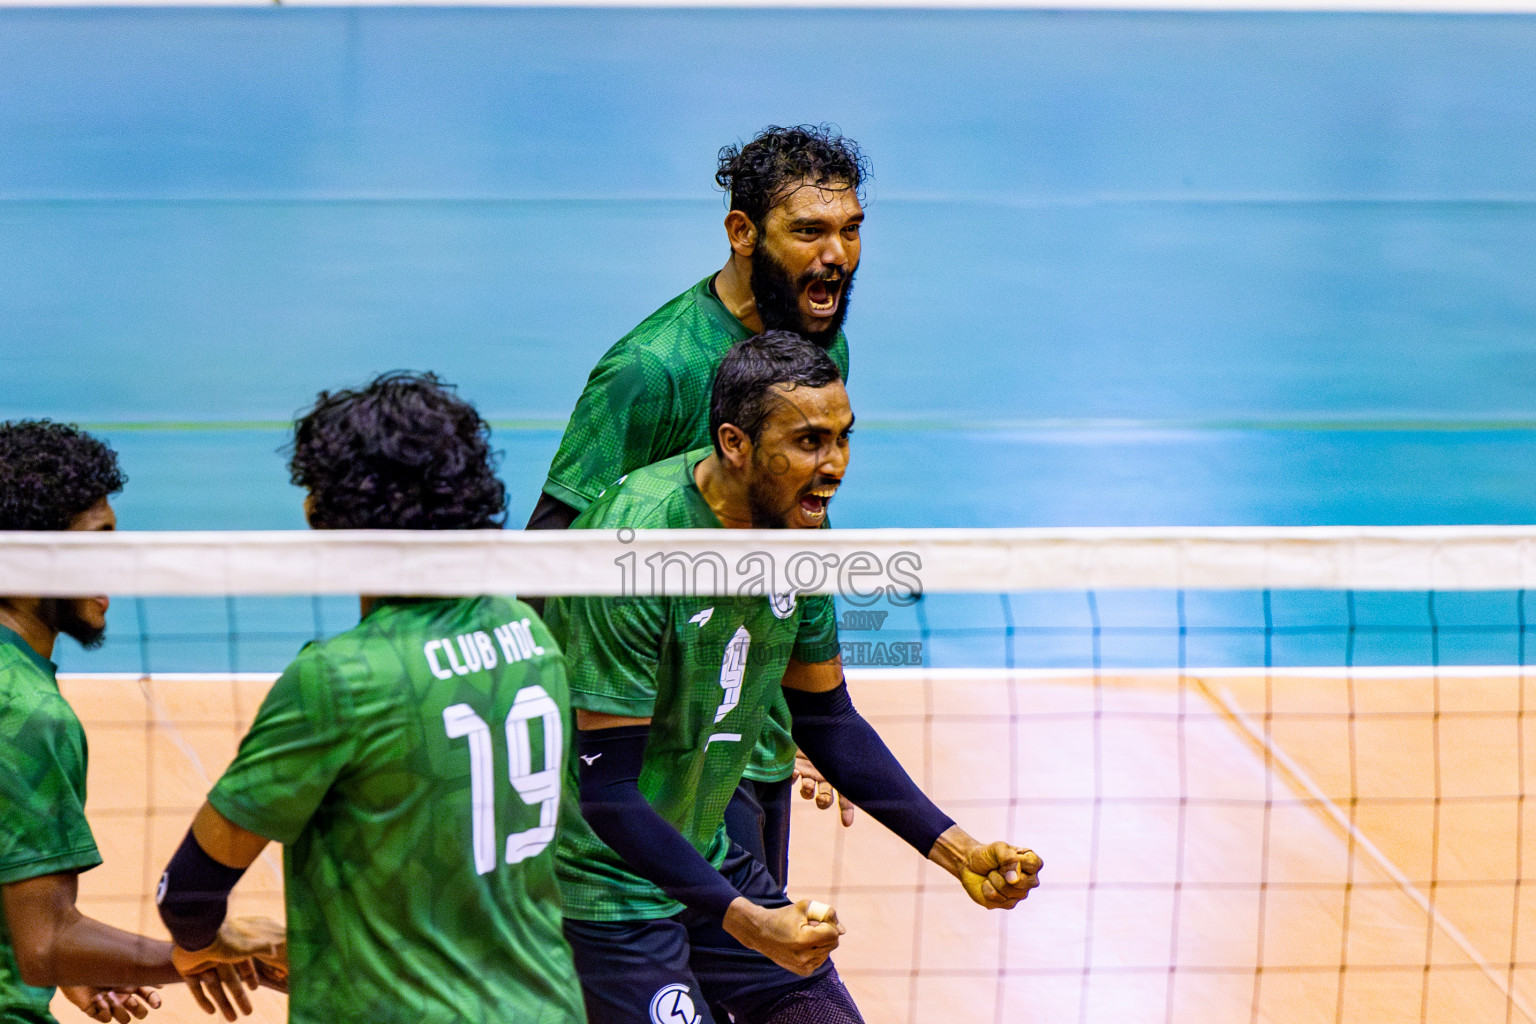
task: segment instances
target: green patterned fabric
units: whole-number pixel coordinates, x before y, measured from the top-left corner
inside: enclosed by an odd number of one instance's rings
[[[579,511],[585,510],[602,490],[625,474],[695,448],[711,445],[708,424],[713,375],[730,347],[753,334],[714,295],[711,275],[660,308],[607,351],[592,372],[569,421],[543,490]],[[789,732],[790,717],[781,696],[775,696],[769,723],[744,775],[757,781],[776,781],[790,776],[795,748]],[[849,370],[847,338],[840,331],[828,351],[846,382]],[[824,615],[835,615],[831,596],[805,597],[806,602],[826,605]]]
[[[652,720],[639,789],[662,816],[718,868],[728,851],[723,816],[767,718],[790,656],[809,663],[831,660],[839,648],[830,604],[763,597],[665,597],[648,595],[616,598],[553,597],[547,605],[549,627],[569,656],[572,705],[591,711]],[[558,870],[568,918],[604,921],[662,918],[677,913],[683,907],[636,874],[591,831],[571,799],[563,808]],[[577,518],[572,528],[721,528],[696,486],[693,470],[711,449],[700,449],[630,473]],[[577,766],[572,759],[566,787],[576,793]]]
[[[0,885],[56,873],[84,871],[103,862],[84,814],[88,750],[84,730],[75,714],[58,690],[55,665],[37,654],[19,635],[0,626]],[[9,928],[0,912],[0,1021],[11,1024],[53,1024],[49,1004],[55,989],[29,986],[22,983]]]
[[[347,634],[309,645],[273,686],[232,764],[208,798],[217,811],[247,830],[283,843],[291,980],[289,1021],[300,1024],[363,1020],[376,1024],[525,1021],[543,1024],[580,1024],[586,1020],[570,950],[562,935],[553,849],[565,748],[572,736],[563,658],[549,633],[526,605],[500,597],[384,601]]]

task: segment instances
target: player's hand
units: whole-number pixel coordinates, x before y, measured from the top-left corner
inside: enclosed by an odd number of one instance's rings
[[[264,983],[286,991],[287,973],[286,929],[284,925],[266,918],[247,917],[224,921],[214,942],[204,949],[189,952],[176,946],[173,950],[173,964],[185,980],[199,1006],[209,1014],[221,1012],[228,1022],[237,1020],[236,1006],[242,1014],[251,1014],[252,1008],[245,986],[253,990]]]
[[[830,807],[835,799],[839,807],[841,822],[844,827],[852,826],[857,808],[842,794],[834,790],[832,786],[803,754],[797,750],[791,784],[797,784],[802,798],[813,800],[818,808],[824,810]]]
[[[60,990],[68,1000],[92,1019],[103,1023],[115,1021],[121,1024],[128,1024],[133,1019],[144,1019],[152,1009],[161,1007],[161,998],[155,987],[98,988],[89,986],[61,986]]]
[[[724,929],[744,945],[763,954],[780,966],[800,976],[808,976],[824,963],[836,947],[845,930],[838,921],[835,910],[826,904],[804,899],[788,906],[772,909],[759,906],[739,896],[730,906],[723,923]]]
[[[1029,891],[1039,885],[1038,874],[1044,863],[1032,850],[1015,847],[1007,842],[998,841],[989,844],[972,846],[965,854],[958,877],[973,902],[989,909],[1011,909],[1027,897]]]

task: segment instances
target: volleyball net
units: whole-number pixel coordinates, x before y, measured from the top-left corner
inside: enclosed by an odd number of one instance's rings
[[[1463,528],[1159,529],[565,533],[0,534],[0,588],[11,594],[113,594],[108,645],[96,653],[63,650],[63,685],[91,738],[90,815],[107,864],[82,878],[83,908],[124,926],[154,931],[153,882],[242,735],[272,679],[303,642],[351,627],[358,594],[834,594],[854,700],[929,794],[974,835],[1032,846],[1046,861],[1041,887],[1011,914],[972,907],[954,882],[865,817],[844,830],[831,814],[796,802],[790,894],[833,902],[849,931],[835,960],[870,1021],[1536,1021],[1536,912],[1524,892],[1528,779],[1528,589],[1536,584],[1536,529]],[[236,889],[236,912],[282,913],[276,858]]]

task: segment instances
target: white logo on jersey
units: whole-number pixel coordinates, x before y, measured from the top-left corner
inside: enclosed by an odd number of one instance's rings
[[[710,606],[692,617],[687,621],[699,625],[702,629],[710,620],[714,610],[714,606]]]
[[[601,752],[593,755],[579,755],[580,759],[589,766],[602,756]]]
[[[793,613],[796,606],[796,594],[793,590],[782,594],[770,594],[768,598],[771,610],[777,619],[788,619]]]
[[[649,1015],[653,1024],[699,1024],[703,1017],[696,1010],[687,986],[683,984],[675,983],[662,987],[652,998],[649,1008]]]
[[[747,664],[747,654],[752,639],[744,626],[740,626],[726,647],[719,682],[724,691],[722,701],[717,710],[714,721],[718,723],[738,705]]]

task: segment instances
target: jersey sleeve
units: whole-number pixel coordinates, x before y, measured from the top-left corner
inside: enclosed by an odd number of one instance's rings
[[[583,512],[608,485],[631,471],[670,456],[682,445],[671,434],[679,418],[674,411],[677,399],[675,382],[667,368],[645,349],[631,348],[612,353],[598,364],[578,400],[552,464],[542,491]]]
[[[834,601],[832,595],[814,594],[801,597],[802,610],[794,645],[793,656],[796,660],[810,664],[830,661],[839,654],[840,649]]]
[[[77,721],[35,707],[19,722],[9,707],[0,713],[0,809],[0,885],[64,871],[82,871],[103,862],[84,814],[85,766],[83,756],[83,737]]]
[[[573,708],[627,717],[648,718],[653,714],[657,693],[657,676],[663,639],[668,625],[668,601],[664,598],[643,597],[597,598],[564,598],[561,610],[564,625],[562,645],[568,655],[568,674]]]
[[[209,803],[229,820],[244,829],[284,844],[294,842],[312,817],[330,788],[352,758],[359,731],[335,668],[320,655],[300,656],[273,685],[231,764],[209,795]]]

